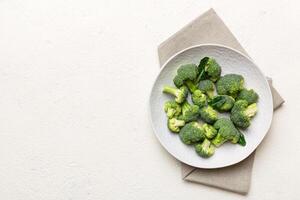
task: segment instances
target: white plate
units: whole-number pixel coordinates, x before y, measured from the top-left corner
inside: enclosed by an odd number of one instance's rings
[[[271,124],[273,112],[273,104],[271,91],[264,75],[259,69],[248,57],[233,49],[224,46],[212,44],[206,44],[188,48],[171,57],[163,66],[153,86],[150,97],[150,115],[154,132],[160,142],[169,153],[182,162],[195,167],[208,169],[228,166],[240,162],[251,154],[261,142],[268,131]],[[249,128],[243,132],[245,136],[247,143],[245,147],[238,145],[227,143],[218,148],[213,156],[207,159],[199,157],[196,153],[193,146],[189,146],[182,143],[178,135],[170,132],[167,127],[167,118],[164,112],[163,107],[165,101],[172,99],[171,96],[162,93],[162,89],[164,85],[174,85],[172,80],[176,73],[177,68],[182,64],[193,63],[198,64],[201,59],[206,56],[215,58],[222,68],[222,75],[230,73],[234,73],[242,75],[245,79],[245,87],[254,89],[259,95],[258,107],[259,111],[253,119]]]

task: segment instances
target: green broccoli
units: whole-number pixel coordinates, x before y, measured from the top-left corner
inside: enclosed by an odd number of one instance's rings
[[[214,138],[217,134],[217,130],[212,126],[208,124],[204,123],[202,127],[203,127],[206,138],[210,139]]]
[[[206,105],[206,101],[207,99],[205,94],[204,94],[199,90],[195,90],[193,94],[192,95],[192,100],[194,104],[200,106],[198,107],[202,107]]]
[[[198,89],[198,84],[190,80],[186,80],[184,83],[192,94],[193,93]]]
[[[218,63],[217,63],[215,59],[207,57],[203,57],[205,58],[201,59],[199,66],[198,64],[198,69],[199,75],[197,79],[199,83],[200,80],[208,79],[207,78],[214,82],[215,82],[220,78],[221,72],[221,68]]]
[[[186,94],[187,97],[188,95],[188,88],[184,85],[182,86],[178,89],[182,90],[184,94]]]
[[[166,113],[168,118],[171,118],[179,116],[181,113],[181,107],[176,101],[172,100],[165,102],[164,106],[164,110]]]
[[[202,107],[200,110],[200,118],[207,123],[211,124],[215,122],[218,118],[218,114],[217,111],[215,111],[212,107],[208,105],[209,106]]]
[[[183,86],[184,82],[188,80],[195,81],[197,79],[198,73],[198,69],[196,65],[194,64],[185,64],[187,65],[182,65],[178,68],[177,73],[177,74],[173,80],[175,86],[179,88],[179,87]]]
[[[201,82],[199,81],[207,79],[209,78],[206,72],[205,73],[205,68],[207,61],[208,63],[209,57],[205,57],[202,59],[201,60],[198,66],[198,72],[199,74],[197,78],[196,82]]]
[[[174,87],[168,86],[164,86],[163,91],[165,93],[170,94],[174,96],[175,96],[175,101],[178,103],[180,103],[184,102],[188,94],[188,91],[186,87],[184,86],[180,87],[180,89]]]
[[[238,143],[239,144],[242,146],[246,146],[246,141],[244,136],[240,131],[240,137]]]
[[[187,64],[189,65],[183,65],[177,70],[177,74],[173,80],[174,83],[176,87],[181,87],[182,85],[186,85],[192,94],[195,90],[199,89],[198,88],[198,85],[196,81],[195,83],[198,73],[196,65],[192,64]]]
[[[201,91],[202,92],[206,94],[207,94],[208,97],[211,98],[214,96],[214,85],[212,81],[210,80],[203,80],[199,82],[199,88]]]
[[[216,85],[217,91],[219,95],[228,95],[234,97],[232,98],[236,98],[238,94],[243,88],[244,83],[244,79],[243,76],[235,74],[226,74],[217,81]]]
[[[250,121],[253,116],[257,113],[257,104],[255,103],[249,105],[247,101],[243,100],[240,100],[236,101],[231,111],[231,115],[230,117],[233,123],[237,126],[244,129],[250,126],[251,122]]]
[[[185,125],[185,121],[176,119],[177,118],[170,118],[172,119],[168,119],[168,126],[169,130],[175,133],[177,133],[181,130],[179,129]]]
[[[180,138],[183,143],[188,145],[203,141],[205,138],[204,132],[202,127],[201,126],[198,122],[189,122],[191,123],[187,123],[180,131],[179,134]]]
[[[215,146],[207,139],[203,139],[205,140],[201,143],[197,144],[194,146],[197,153],[199,155],[204,158],[206,158],[210,157],[214,154],[215,150]]]
[[[178,119],[183,120],[186,122],[194,121],[197,120],[197,119],[199,115],[199,106],[195,105],[193,105],[189,104],[186,100],[182,105],[182,113],[178,118]]]
[[[234,98],[230,96],[226,95],[219,95],[215,96],[207,103],[215,109],[221,112],[223,112],[230,111],[233,106],[235,102]]]
[[[245,89],[241,90],[241,91],[237,97],[237,100],[245,100],[249,103],[248,104],[256,103],[257,102],[259,97],[257,93],[252,89],[248,90],[246,89]]]
[[[173,80],[174,84],[177,88],[180,88],[182,85],[183,87],[184,81],[181,77],[176,75]]]
[[[218,147],[220,146],[227,141],[229,141],[235,144],[239,142],[241,134],[240,132],[229,119],[225,118],[219,118],[214,124],[214,128],[217,129],[218,133],[214,139],[212,141],[213,144]]]

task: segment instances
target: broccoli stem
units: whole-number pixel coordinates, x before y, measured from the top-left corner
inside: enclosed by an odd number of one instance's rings
[[[163,91],[164,93],[168,93],[173,95],[176,96],[177,94],[178,89],[170,86],[164,86]]]
[[[252,103],[254,104],[249,105],[245,111],[244,112],[245,115],[249,117],[253,117],[257,112],[257,107],[256,103]]]
[[[193,92],[198,89],[197,85],[190,80],[186,80],[185,83],[186,85],[189,89],[191,93],[195,93]]]
[[[185,121],[181,120],[175,120],[174,122],[174,126],[181,127],[185,125]]]
[[[211,143],[210,142],[209,140],[205,139],[202,144],[202,145],[204,149],[208,149],[209,148]]]
[[[217,147],[221,146],[221,145],[227,141],[228,140],[224,138],[221,136],[222,135],[218,133],[216,137],[211,141],[212,143],[213,144]]]
[[[212,99],[214,95],[214,91],[208,91],[206,92],[208,97],[211,99]]]

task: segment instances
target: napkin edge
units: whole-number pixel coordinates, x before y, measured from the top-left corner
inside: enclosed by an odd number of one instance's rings
[[[209,15],[217,15],[216,11],[212,8],[210,8],[200,15],[196,17],[191,21],[182,27],[177,31],[170,36],[161,43],[158,45],[157,50],[159,56],[159,60],[160,68],[165,62],[162,61],[160,55],[161,50],[169,41],[173,40],[176,36],[177,35],[184,31],[186,28],[190,26],[196,21],[204,16]]]

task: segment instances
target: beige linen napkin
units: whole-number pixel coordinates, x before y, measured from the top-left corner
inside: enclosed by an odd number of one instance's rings
[[[158,48],[159,60],[161,65],[173,55],[178,52],[188,47],[195,45],[207,43],[213,43],[222,44],[233,48],[247,55],[248,55],[230,31],[223,22],[217,15],[213,9],[210,9],[202,15],[194,20],[161,44]],[[251,179],[252,168],[255,156],[255,152],[241,162],[228,167],[216,169],[201,169],[192,167],[183,163],[181,166],[182,179],[188,181],[194,182],[242,194],[246,194],[249,190]],[[277,91],[272,86],[272,80],[268,78],[268,79],[273,96],[274,110],[280,106],[284,101]]]

